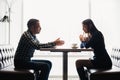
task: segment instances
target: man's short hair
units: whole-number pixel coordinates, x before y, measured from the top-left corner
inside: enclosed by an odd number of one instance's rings
[[[30,19],[27,24],[28,29],[30,29],[32,25],[33,27],[36,23],[36,22],[40,21],[36,19]]]

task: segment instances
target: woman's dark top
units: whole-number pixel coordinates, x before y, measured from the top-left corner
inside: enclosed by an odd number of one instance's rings
[[[91,61],[95,67],[96,68],[111,68],[112,66],[112,62],[105,48],[104,38],[102,33],[100,31],[96,31],[91,34],[92,36],[89,41],[85,43],[85,47],[88,48],[90,47],[94,49],[94,55],[92,60],[91,58]]]

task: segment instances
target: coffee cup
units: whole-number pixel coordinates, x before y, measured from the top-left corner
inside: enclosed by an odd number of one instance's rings
[[[77,43],[73,43],[72,46],[72,48],[77,48]]]

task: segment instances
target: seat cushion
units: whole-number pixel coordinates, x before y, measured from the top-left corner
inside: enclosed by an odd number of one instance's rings
[[[89,68],[88,73],[90,80],[120,80],[120,68],[115,66],[111,67],[113,68],[106,70],[104,70],[100,69],[102,70],[98,69],[90,69]]]
[[[3,69],[0,70],[0,79],[3,80],[34,80],[34,74],[33,70],[17,70],[13,68],[15,67],[11,66],[8,66],[10,67],[7,67]]]

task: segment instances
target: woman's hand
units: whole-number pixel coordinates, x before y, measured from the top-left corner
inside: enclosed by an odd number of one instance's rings
[[[54,41],[56,45],[56,46],[60,46],[64,44],[64,41],[62,39],[61,41],[59,37],[58,39],[57,39]]]
[[[84,35],[80,35],[79,37],[80,41],[85,41],[84,37],[82,36]]]
[[[84,42],[85,41],[86,42],[90,40],[91,36],[92,35],[88,35],[86,38],[84,35],[80,35],[79,37],[80,41]]]

